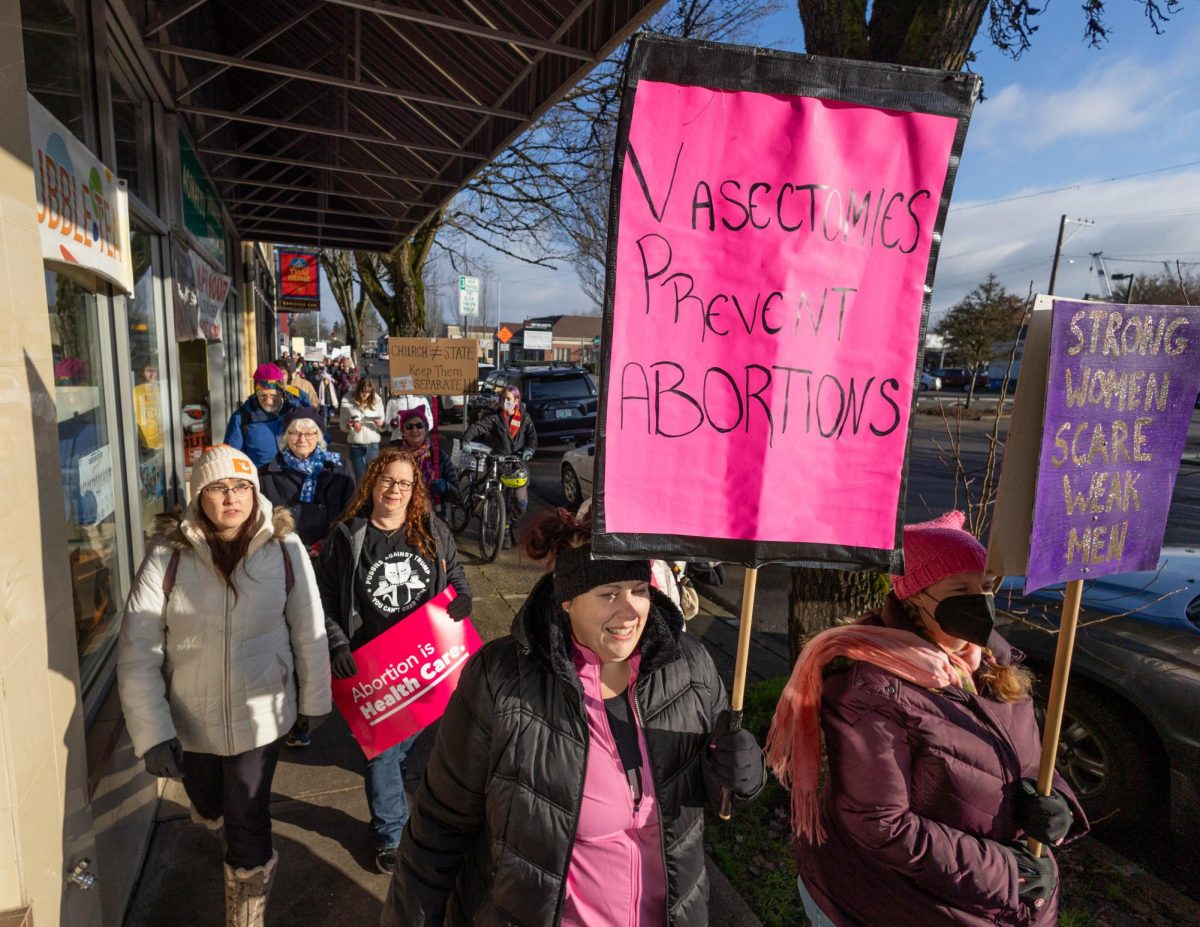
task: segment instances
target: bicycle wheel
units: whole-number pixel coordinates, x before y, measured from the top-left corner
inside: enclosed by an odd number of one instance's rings
[[[480,551],[483,559],[489,562],[494,562],[501,548],[506,526],[505,502],[502,493],[497,489],[492,489],[483,497],[480,520]]]
[[[469,524],[475,499],[473,481],[468,477],[464,477],[461,482],[457,498],[449,504],[448,519],[449,526],[454,534],[458,534],[464,531]]]
[[[449,519],[449,526],[454,534],[459,534],[465,530],[470,521],[471,511],[469,505],[472,498],[466,497],[450,504],[448,513]]]

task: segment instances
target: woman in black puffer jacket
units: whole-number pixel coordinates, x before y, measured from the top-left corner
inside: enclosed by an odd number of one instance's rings
[[[383,927],[513,927],[599,927],[613,923],[697,927],[708,923],[702,812],[706,797],[715,802],[723,786],[745,801],[758,793],[764,779],[762,754],[749,732],[729,732],[725,690],[704,646],[682,634],[683,616],[668,598],[649,587],[649,561],[591,560],[590,525],[561,510],[532,526],[525,547],[534,556],[552,555],[555,567],[534,588],[507,637],[488,643],[467,665],[445,715],[404,835],[382,922]]]

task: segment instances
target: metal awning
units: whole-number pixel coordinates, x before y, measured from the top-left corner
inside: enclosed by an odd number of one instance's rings
[[[659,7],[664,0],[408,0],[402,5],[384,0],[176,0],[159,5],[159,15],[144,30],[145,45],[157,56],[175,94],[176,108],[206,163],[241,238],[388,251],[449,201],[478,169],[492,159]]]

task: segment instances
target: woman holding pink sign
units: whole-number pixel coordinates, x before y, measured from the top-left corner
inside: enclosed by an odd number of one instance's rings
[[[507,636],[486,645],[469,660],[440,723],[437,740],[404,837],[382,920],[383,927],[456,927],[499,923],[544,927],[611,927],[634,924],[697,927],[708,924],[702,809],[726,788],[741,802],[756,796],[766,779],[762,753],[749,731],[730,732],[725,690],[705,647],[682,632],[683,616],[669,598],[651,587],[650,561],[593,560],[590,523],[560,509],[530,525],[525,549],[532,557],[549,559],[552,569],[536,584]]]
[[[417,461],[409,451],[389,445],[366,468],[365,474],[343,515],[332,529],[318,563],[317,580],[324,609],[333,673],[342,680],[355,676],[358,668],[351,652],[384,633],[451,585],[458,595],[447,609],[456,620],[467,616],[471,609],[471,591],[464,574],[449,527],[431,512],[430,495]],[[365,784],[375,842],[377,867],[390,873],[409,812],[404,786],[405,762],[419,732],[367,762]]]

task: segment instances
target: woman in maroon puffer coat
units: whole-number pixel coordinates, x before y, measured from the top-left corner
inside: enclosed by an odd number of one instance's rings
[[[1040,757],[1040,738],[1029,693],[1030,673],[1013,663],[1009,645],[993,631],[994,607],[984,574],[985,550],[963,527],[963,513],[953,511],[937,520],[904,528],[905,575],[892,577],[893,589],[882,610],[816,636],[803,651],[778,707],[767,744],[768,761],[784,785],[791,785],[800,893],[812,924],[842,927],[976,927],[1004,925],[1047,927],[1058,922],[1057,868],[1048,849],[1037,859],[1025,847],[1030,836],[1054,846],[1087,832],[1085,816],[1065,782],[1057,777],[1051,797],[1038,797],[1034,785]],[[828,785],[819,799],[816,792],[822,732],[829,762]]]

